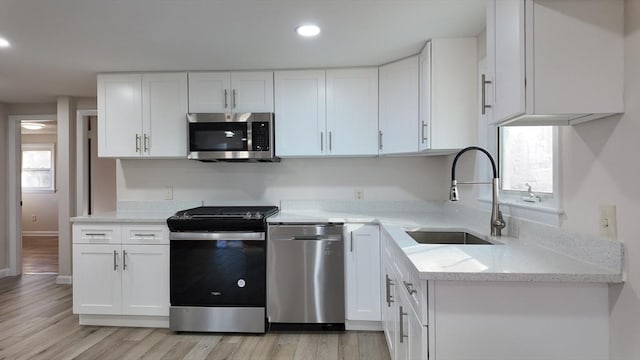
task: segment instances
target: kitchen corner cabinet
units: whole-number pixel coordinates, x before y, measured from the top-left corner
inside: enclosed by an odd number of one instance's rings
[[[384,65],[379,68],[379,154],[418,153],[419,131],[418,127],[419,113],[419,57],[416,55]]]
[[[276,154],[282,157],[336,156],[374,156],[378,154],[378,72],[377,68],[363,68],[359,69],[284,71],[275,71]]]
[[[380,284],[381,261],[380,256],[380,233],[378,225],[362,224],[346,224],[344,229],[345,247],[345,262],[346,312],[347,323],[355,321],[363,321],[374,322],[378,329],[381,319]]]
[[[166,226],[138,224],[134,225],[108,224],[73,224],[73,312],[80,315],[80,324],[134,326],[162,326],[166,321],[169,314],[169,259],[168,230]],[[111,317],[100,317],[103,315],[114,315]]]
[[[132,158],[150,157],[165,158],[185,158],[187,149],[186,139],[187,87],[187,73],[139,73],[137,74],[99,74],[97,78],[98,88],[98,156],[103,157]]]
[[[560,1],[516,0],[488,0],[487,5],[487,49],[488,71],[485,84],[481,84],[485,100],[481,106],[486,109],[491,108],[492,122],[498,125],[570,125],[623,112],[623,54],[624,48],[623,25],[623,0],[595,1],[564,0]]]
[[[420,151],[454,151],[468,146],[476,142],[477,96],[477,63],[476,38],[438,38],[428,41],[420,55],[420,134],[418,147]]]
[[[443,281],[421,280],[412,263],[384,229],[381,233],[382,251],[382,282],[383,327],[392,360],[417,359],[435,360],[442,359],[480,359],[509,360],[522,358],[558,360],[573,359],[609,359],[609,318],[608,285],[593,283],[522,282],[512,281]]]
[[[213,113],[236,112],[265,112],[270,113],[274,112],[274,85],[273,72],[190,72],[188,76],[189,82],[189,93],[188,108],[190,113]]]

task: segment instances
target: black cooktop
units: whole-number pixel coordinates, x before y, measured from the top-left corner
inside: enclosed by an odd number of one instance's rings
[[[277,213],[279,210],[277,206],[203,206],[179,211],[174,215],[167,219],[167,223],[170,231],[174,232],[195,231],[205,232],[228,231],[266,231],[266,218]]]

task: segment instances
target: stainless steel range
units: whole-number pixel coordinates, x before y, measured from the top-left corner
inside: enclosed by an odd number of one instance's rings
[[[174,331],[198,331],[264,333],[266,329],[265,303],[266,299],[266,247],[267,227],[266,218],[278,212],[277,206],[237,206],[217,207],[203,206],[178,212],[166,221],[170,230],[170,329]]]

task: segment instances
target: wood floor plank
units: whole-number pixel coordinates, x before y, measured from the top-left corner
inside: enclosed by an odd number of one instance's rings
[[[314,333],[292,332],[272,332],[265,334],[231,334],[175,333],[167,329],[80,326],[78,316],[72,313],[72,287],[68,285],[55,285],[55,275],[25,275],[18,277],[0,279],[0,359],[68,360],[73,359],[150,359],[267,360],[317,360],[353,360],[357,359],[376,360],[389,360],[388,352],[383,334],[379,332],[318,332]]]

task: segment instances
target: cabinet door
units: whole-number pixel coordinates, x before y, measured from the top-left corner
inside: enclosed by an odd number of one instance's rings
[[[73,312],[85,314],[119,314],[121,310],[121,300],[120,245],[73,244]]]
[[[231,92],[230,94],[231,82],[230,73],[226,72],[196,72],[188,74],[188,87],[189,91],[188,100],[188,108],[190,113],[218,113],[231,111]]]
[[[378,155],[378,68],[366,69],[327,70],[326,74],[327,98],[326,108],[328,139],[328,154],[335,155]]]
[[[419,103],[420,129],[418,149],[421,151],[429,149],[431,140],[430,131],[431,133],[431,89],[432,69],[431,65],[432,49],[432,41],[428,41],[419,58],[420,97]]]
[[[345,248],[346,266],[346,274],[347,320],[380,321],[381,317],[380,274],[381,270],[380,255],[380,233],[377,225],[348,224],[345,228],[346,234]]]
[[[127,315],[146,315],[169,316],[169,250],[168,245],[124,245],[122,249],[122,314]]]
[[[423,326],[415,312],[410,308],[404,310],[408,313],[404,320],[406,321],[406,329],[408,337],[404,340],[408,341],[406,345],[407,351],[407,359],[412,360],[427,360],[428,353],[427,348],[428,344],[426,335],[427,333],[427,328]]]
[[[382,310],[382,316],[384,333],[386,341],[390,354],[392,360],[398,359],[396,354],[397,348],[398,304],[397,303],[397,280],[390,261],[383,261],[383,285]]]
[[[494,74],[493,84],[494,94],[493,112],[494,122],[505,120],[524,113],[525,109],[525,17],[524,10],[526,1],[500,0],[489,1],[488,10],[488,22],[487,39],[487,50],[493,58]]]
[[[141,95],[142,85],[142,74],[99,74],[97,78],[98,126],[98,156],[103,157],[137,157],[141,155],[142,145],[142,99]]]
[[[326,148],[325,143],[325,71],[281,71],[275,73],[275,126],[276,156],[314,156],[324,154]]]
[[[233,112],[274,112],[274,72],[235,72],[231,74],[231,103]]]
[[[414,56],[383,66],[379,69],[380,82],[380,127],[381,135],[380,154],[407,153],[418,151],[419,131],[418,97],[419,87],[419,76],[418,72],[419,66],[418,56]]]
[[[187,123],[186,119],[187,107],[187,73],[156,73],[154,74],[143,74],[142,82],[143,126],[143,154],[155,157],[187,157]]]

